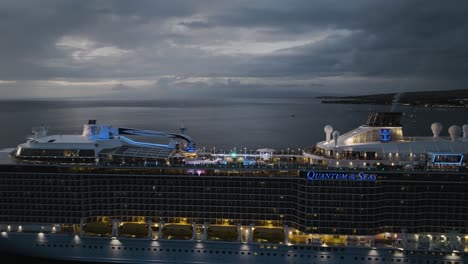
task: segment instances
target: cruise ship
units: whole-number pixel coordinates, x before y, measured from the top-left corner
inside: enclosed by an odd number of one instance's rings
[[[468,263],[468,125],[450,125],[446,137],[442,123],[434,122],[430,128],[434,135],[427,137],[407,137],[401,123],[402,112],[372,112],[365,124],[342,135],[330,125],[324,126],[324,140],[299,151],[278,151],[268,148],[251,151],[244,149],[222,153],[199,148],[193,139],[183,133],[172,133],[99,125],[92,119],[86,123],[80,135],[49,135],[46,126],[37,127],[24,144],[0,150],[0,247],[2,251],[33,257],[69,261],[116,263],[313,263],[354,264],[403,263],[457,264]]]

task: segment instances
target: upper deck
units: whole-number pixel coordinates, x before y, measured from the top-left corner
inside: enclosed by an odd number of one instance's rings
[[[400,121],[401,113],[371,113],[365,124],[342,135],[329,125],[325,126],[326,140],[319,142],[313,147],[285,152],[267,148],[258,149],[254,151],[231,151],[227,153],[205,151],[205,148],[196,149],[194,141],[188,135],[127,128],[115,128],[105,125],[98,127],[94,119],[85,124],[82,135],[48,135],[45,128],[38,129],[35,136],[14,149],[5,150],[1,162],[19,164],[48,164],[77,166],[118,167],[146,167],[163,166],[176,167],[181,166],[202,167],[219,166],[217,167],[274,168],[326,167],[365,170],[380,169],[384,166],[388,169],[433,169],[462,170],[467,168],[466,158],[468,154],[468,125],[459,126],[453,125],[448,129],[450,137],[440,136],[443,126],[439,123],[434,123],[431,127],[434,133],[433,137],[406,137]],[[137,141],[134,137],[152,137],[169,139],[168,144]]]
[[[449,136],[440,136],[443,126],[437,122],[433,123],[431,127],[433,133],[433,137],[409,136],[404,136],[404,131],[399,119],[401,113],[371,113],[367,123],[342,135],[330,125],[325,126],[326,140],[319,142],[312,148],[306,150],[304,155],[311,159],[313,163],[323,164],[327,166],[340,167],[374,167],[382,165],[418,167],[466,167],[466,157],[468,153],[468,125],[459,126],[455,125],[450,126],[448,130]]]

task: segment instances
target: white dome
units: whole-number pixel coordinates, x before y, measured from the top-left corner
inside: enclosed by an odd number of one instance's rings
[[[435,138],[439,136],[440,132],[441,132],[443,127],[441,123],[437,122],[436,122],[431,125],[431,128],[433,135]]]
[[[452,136],[452,138],[460,136],[461,132],[461,128],[460,127],[456,125],[453,125],[449,127],[448,131],[450,135],[451,138]]]
[[[324,128],[325,133],[331,133],[333,131],[333,127],[330,125],[326,125]]]

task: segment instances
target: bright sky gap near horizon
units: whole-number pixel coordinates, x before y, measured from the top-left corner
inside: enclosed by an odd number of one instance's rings
[[[1,0],[0,5],[0,99],[42,99],[65,98],[92,99],[127,99],[204,98],[283,96],[347,95],[435,90],[466,89],[468,76],[468,46],[466,41],[468,29],[468,2],[461,0],[449,1],[397,0],[393,1],[373,0],[339,1],[330,0],[254,1],[122,1],[54,0],[32,1]]]

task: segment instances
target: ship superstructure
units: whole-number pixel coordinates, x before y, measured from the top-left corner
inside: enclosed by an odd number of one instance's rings
[[[449,137],[440,136],[443,126],[440,122],[434,122],[431,126],[433,137],[405,137],[400,120],[402,113],[394,112],[376,112],[370,114],[365,124],[342,135],[330,125],[325,126],[326,140],[317,143],[315,147],[305,151],[304,155],[311,159],[312,163],[333,167],[361,168],[393,166],[394,168],[403,167],[408,168],[428,166],[432,168],[441,167],[463,167],[463,162],[466,166],[466,155],[468,147],[468,125],[459,126],[454,124],[448,128]]]
[[[450,139],[436,137],[416,140],[404,138],[398,113],[372,113],[367,124],[341,136],[329,127],[325,128],[327,139],[300,153],[282,153],[266,148],[250,153],[215,153],[195,149],[195,142],[187,135],[126,128],[98,127],[94,121],[87,122],[81,135],[48,135],[42,129],[25,144],[0,152],[0,245],[5,249],[28,255],[73,260],[113,262],[226,263],[377,263],[398,262],[460,264],[467,259],[468,223],[468,175],[465,157],[468,152],[468,144],[455,127]],[[168,144],[141,141],[134,137],[149,136],[170,139]],[[419,159],[407,160],[407,148]],[[389,153],[406,158],[388,160]]]
[[[145,130],[130,128],[117,128],[107,125],[98,126],[95,120],[90,120],[85,124],[81,135],[47,135],[47,128],[43,126],[33,130],[34,136],[29,138],[27,142],[19,145],[16,149],[14,155],[14,159],[24,162],[63,164],[91,164],[95,165],[100,163],[113,164],[117,163],[121,164],[128,160],[134,164],[140,163],[145,164],[156,164],[159,162],[166,163],[169,159],[177,154],[190,153],[195,152],[195,143],[189,136],[182,134]],[[162,138],[170,141],[165,144],[159,143],[143,142],[130,138],[130,136],[136,137],[153,138]]]

